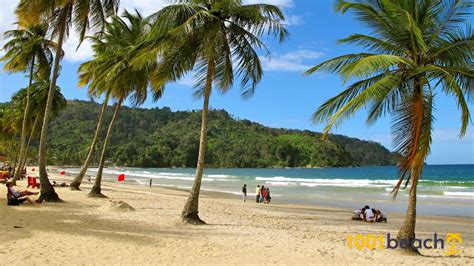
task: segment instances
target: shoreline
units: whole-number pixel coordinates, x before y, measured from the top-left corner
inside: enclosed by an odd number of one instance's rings
[[[277,208],[293,210],[316,211],[326,211],[346,214],[349,219],[352,214],[352,209],[343,207],[325,204],[294,203],[286,201],[271,202],[271,204],[255,203],[255,198],[252,196],[247,196],[247,203],[257,206],[264,205],[273,208]],[[145,193],[148,188],[154,192],[161,190],[167,194],[172,195],[176,193],[181,193],[188,197],[189,189],[170,186],[164,186],[154,185],[150,188],[149,186],[138,183],[137,180],[127,180],[124,182],[119,183],[107,179],[103,179],[102,184],[104,188],[125,189],[130,190],[129,186]],[[201,187],[201,198],[220,199],[231,201],[236,203],[241,201],[241,194],[229,192],[222,192],[203,189]],[[417,215],[417,222],[419,219],[426,220],[449,219],[453,221],[458,221],[462,223],[469,223],[474,222],[474,219],[470,217],[445,215]],[[75,175],[69,174],[61,175],[52,173],[50,180],[57,180],[69,183]],[[402,220],[405,216],[405,212],[389,212],[392,219]],[[84,185],[88,181],[84,179],[82,183]],[[92,184],[94,179],[92,179],[90,184]],[[474,223],[472,228],[474,231]],[[57,167],[58,169],[64,167]]]
[[[331,178],[319,173],[306,172],[301,174],[312,175],[322,175],[322,177],[308,178],[300,178],[293,173],[280,171],[270,172],[274,169],[262,169],[267,171],[261,172],[256,169],[249,169],[226,171],[218,169],[208,169],[203,178],[203,185],[200,190],[211,192],[219,191],[237,198],[241,197],[240,189],[243,183],[247,184],[250,198],[254,195],[253,190],[256,185],[264,185],[271,188],[274,200],[283,203],[305,205],[326,205],[331,207],[355,210],[365,205],[369,205],[389,213],[406,214],[407,198],[406,191],[402,190],[394,201],[389,193],[395,180],[384,177],[378,178],[371,177],[365,178],[356,177],[342,178],[335,177]],[[463,193],[455,187],[447,191],[439,190],[441,185],[435,184],[433,188],[422,184],[419,188],[419,214],[424,215],[441,217],[446,216],[474,218],[474,207],[471,203],[473,199],[472,192],[464,193],[470,195],[458,195]],[[148,188],[148,181],[153,179],[153,185],[174,189],[190,189],[195,176],[190,169],[152,168],[110,168],[104,170],[104,178],[114,181],[117,174],[125,173],[127,182],[136,182]],[[88,174],[94,177],[96,169],[91,169]],[[433,183],[445,181],[435,181],[427,179],[426,182]],[[369,170],[363,170],[363,174]],[[454,195],[442,195],[451,193]]]
[[[63,187],[55,187],[56,191],[66,203],[45,203],[34,206],[8,206],[0,203],[0,211],[3,217],[0,221],[0,239],[9,249],[0,251],[0,260],[6,264],[115,264],[254,264],[256,260],[263,259],[263,264],[327,264],[331,265],[352,264],[359,265],[377,262],[385,264],[450,264],[467,265],[474,261],[474,227],[471,219],[464,218],[419,216],[417,220],[417,236],[422,238],[433,237],[433,232],[443,236],[452,231],[461,233],[463,241],[461,256],[447,257],[442,250],[422,250],[423,257],[406,256],[395,250],[350,249],[347,244],[347,236],[361,234],[396,235],[403,220],[403,215],[390,215],[387,223],[370,223],[350,220],[352,210],[322,206],[310,206],[284,203],[256,204],[250,196],[245,204],[239,197],[217,192],[203,192],[200,198],[200,216],[208,225],[198,226],[185,225],[180,222],[179,216],[188,195],[186,190],[157,187],[151,188],[137,184],[103,181],[102,190],[109,199],[88,198],[87,194],[93,185],[86,179],[81,187],[83,191],[73,191]],[[72,176],[61,176],[50,171],[50,181],[70,183]],[[125,202],[133,207],[134,211],[113,208],[109,200]],[[0,202],[5,200],[5,189],[0,189]],[[19,189],[25,189],[26,181],[19,181]],[[33,251],[41,256],[33,256],[26,251]]]

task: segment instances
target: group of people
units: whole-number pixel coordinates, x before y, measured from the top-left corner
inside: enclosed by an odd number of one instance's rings
[[[3,165],[0,169],[0,181],[7,182],[9,178],[10,179],[13,178],[15,168],[10,165],[6,164],[8,165]],[[26,175],[26,166],[22,171],[22,172],[19,178],[20,180],[24,178]]]
[[[257,185],[256,190],[256,203],[261,203],[268,204],[271,202],[271,198],[270,189],[267,187]],[[243,200],[245,203],[247,196],[247,187],[245,183],[242,188]]]
[[[0,179],[7,180],[7,179],[12,177],[13,173],[13,167],[12,167],[8,165],[5,165],[0,168]]]
[[[379,209],[377,209],[371,208],[367,205],[362,208],[354,211],[354,216],[353,214],[352,220],[360,220],[372,223],[375,222],[383,222],[387,223],[387,217],[385,213],[384,213]]]

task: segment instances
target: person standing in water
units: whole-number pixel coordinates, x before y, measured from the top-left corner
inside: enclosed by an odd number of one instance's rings
[[[242,188],[243,197],[243,201],[246,202],[247,192],[246,184],[244,184]]]

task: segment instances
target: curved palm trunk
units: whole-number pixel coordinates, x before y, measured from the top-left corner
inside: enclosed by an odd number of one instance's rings
[[[22,166],[22,160],[25,155],[26,137],[27,133],[26,129],[28,116],[30,107],[30,101],[31,87],[33,79],[33,75],[34,67],[35,57],[33,56],[30,67],[29,82],[27,90],[26,99],[26,104],[23,117],[22,126],[22,130],[20,140],[20,151],[19,155],[20,161],[19,168],[17,168],[21,170],[16,170],[15,173],[14,177],[12,181],[16,184],[16,180],[20,178],[22,171],[21,172]]]
[[[115,109],[113,116],[109,125],[102,149],[102,151],[99,164],[98,172],[96,176],[94,184],[89,194],[88,193],[89,197],[105,197],[101,192],[101,184],[102,174],[105,162],[105,158],[106,150],[112,134],[112,130],[114,126],[116,120],[118,116],[119,110],[120,110],[123,99],[120,99]]]
[[[41,192],[39,199],[41,201],[56,202],[60,202],[62,201],[59,197],[55,191],[48,178],[46,167],[46,143],[47,139],[50,116],[52,106],[53,96],[56,89],[56,84],[58,76],[59,70],[59,65],[61,57],[62,49],[66,27],[66,21],[64,18],[60,25],[58,42],[56,51],[52,77],[48,93],[47,101],[45,110],[41,132],[39,148],[39,160],[38,158],[39,168],[40,192]]]
[[[398,233],[397,238],[399,242],[404,241],[407,243],[411,243],[415,238],[416,214],[416,208],[417,196],[416,196],[418,181],[422,171],[424,159],[425,157],[419,149],[420,139],[422,133],[423,125],[424,107],[422,87],[420,79],[415,79],[415,89],[412,104],[413,115],[411,128],[413,137],[411,150],[407,158],[402,165],[402,169],[410,171],[411,184],[409,194],[407,212],[404,222]],[[401,250],[407,254],[416,255],[420,254],[418,250],[414,248],[411,244],[409,244]]]
[[[74,179],[71,183],[70,185],[70,189],[73,190],[80,190],[80,186],[87,170],[92,159],[99,135],[103,122],[107,105],[108,101],[108,95],[107,95],[105,100],[104,100],[103,104],[97,125],[94,137],[93,138],[87,157],[82,167],[80,172]]]
[[[203,108],[202,113],[202,117],[200,137],[200,142],[198,160],[194,183],[191,191],[188,198],[181,215],[182,221],[193,224],[205,224],[205,222],[199,218],[198,213],[199,198],[200,190],[205,163],[205,157],[207,146],[207,139],[208,117],[209,101],[212,88],[212,81],[214,74],[214,62],[211,60],[209,60],[208,67],[206,83],[205,87]]]
[[[21,176],[22,169],[25,167],[28,155],[28,151],[31,143],[37,123],[39,119],[39,115],[37,115],[34,121],[32,128],[31,128],[29,137],[24,152],[23,157],[20,158],[20,161],[18,167],[18,171],[16,171],[21,173],[17,176],[15,173],[15,176],[12,182],[16,183],[17,179]]]

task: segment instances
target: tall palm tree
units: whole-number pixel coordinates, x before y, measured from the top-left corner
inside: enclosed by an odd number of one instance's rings
[[[75,177],[69,186],[71,190],[80,190],[80,186],[85,175],[92,160],[96,146],[97,143],[99,138],[101,128],[104,120],[107,107],[107,106],[109,99],[108,94],[102,104],[102,105],[97,124],[95,133],[90,146],[89,151],[81,169],[77,176]]]
[[[158,75],[156,79],[163,83],[177,80],[190,71],[196,68],[196,95],[204,98],[203,106],[198,160],[194,183],[186,204],[182,212],[183,221],[195,224],[205,223],[198,217],[198,207],[200,187],[205,164],[205,158],[207,143],[207,125],[209,102],[213,83],[221,93],[225,93],[232,87],[234,80],[234,74],[241,79],[242,97],[247,98],[252,96],[262,76],[262,67],[256,49],[266,49],[265,44],[259,39],[264,33],[283,41],[287,35],[283,13],[278,7],[265,4],[243,5],[241,0],[220,1],[216,0],[187,0],[166,7],[151,16],[154,21],[154,26],[147,41],[151,44],[151,48],[136,60],[139,61],[158,56],[163,59]]]
[[[392,114],[392,132],[396,149],[402,156],[399,168],[400,179],[392,192],[396,195],[403,182],[405,186],[410,185],[406,218],[398,233],[398,240],[415,240],[416,208],[416,191],[418,182],[421,177],[425,159],[429,153],[432,137],[434,98],[438,90],[455,98],[461,113],[461,127],[459,137],[464,136],[471,119],[467,99],[473,95],[473,60],[474,42],[471,25],[465,23],[471,15],[472,4],[467,1],[425,0],[381,0],[377,1],[358,2],[338,1],[337,10],[343,13],[351,10],[356,18],[368,26],[372,31],[371,35],[355,34],[339,41],[365,47],[369,52],[344,55],[325,61],[307,71],[308,74],[317,71],[327,71],[339,74],[345,82],[352,78],[360,79],[338,95],[330,99],[318,108],[313,117],[315,122],[328,121],[324,131],[326,137],[331,128],[352,115],[362,107],[369,106],[368,122],[370,125],[386,114]],[[409,247],[404,250],[410,253],[417,253],[416,249]]]
[[[38,74],[48,79],[50,67],[53,57],[53,52],[56,48],[56,44],[47,38],[47,25],[43,23],[25,28],[7,31],[4,35],[9,41],[4,45],[3,50],[7,52],[0,60],[6,62],[4,66],[4,71],[12,72],[16,72],[29,70],[29,81],[26,96],[26,101],[24,110],[21,130],[19,155],[21,168],[21,160],[24,156],[25,152],[27,133],[27,119],[30,109],[30,100],[31,88],[35,71],[35,65],[38,65]],[[16,180],[21,176],[21,171],[16,171],[12,182],[16,184]]]
[[[119,0],[99,0],[95,1],[83,0],[21,0],[16,11],[20,25],[35,25],[40,24],[44,19],[48,20],[51,24],[53,35],[57,37],[57,44],[49,92],[42,127],[39,148],[39,177],[41,185],[41,194],[39,199],[49,201],[56,202],[61,201],[50,182],[47,176],[46,165],[46,145],[51,108],[53,96],[59,72],[62,47],[64,41],[68,34],[71,27],[74,26],[80,37],[80,42],[82,42],[87,31],[90,30],[102,30],[109,16],[116,14],[118,6]]]
[[[84,85],[89,84],[89,92],[96,95],[104,93],[117,100],[117,102],[114,113],[109,125],[102,149],[98,170],[93,187],[89,195],[92,197],[104,197],[101,193],[101,186],[102,174],[105,164],[106,150],[111,137],[113,128],[123,102],[131,95],[131,100],[133,105],[141,105],[146,99],[149,85],[153,88],[153,96],[154,100],[158,100],[162,96],[163,88],[156,86],[157,83],[151,81],[152,75],[156,75],[157,61],[152,61],[132,67],[130,63],[137,56],[137,52],[142,44],[142,40],[149,31],[149,24],[147,19],[142,17],[137,11],[133,14],[125,11],[122,18],[118,16],[113,17],[111,21],[106,27],[104,32],[97,36],[91,38],[93,42],[94,58],[90,61],[84,63],[79,67],[80,81],[80,85]]]

